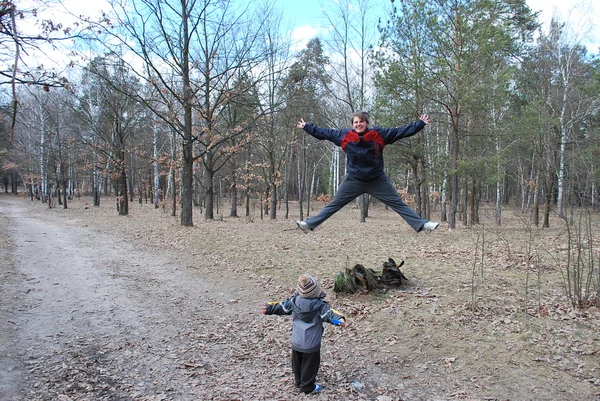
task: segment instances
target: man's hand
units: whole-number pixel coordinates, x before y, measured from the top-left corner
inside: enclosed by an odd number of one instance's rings
[[[296,127],[302,129],[303,129],[306,124],[304,120],[301,118],[299,122],[298,122]]]

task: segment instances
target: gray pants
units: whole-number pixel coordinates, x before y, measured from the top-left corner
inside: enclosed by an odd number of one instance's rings
[[[362,194],[367,193],[373,196],[399,214],[416,232],[420,231],[427,220],[422,218],[413,211],[409,206],[404,203],[387,177],[383,175],[371,181],[367,182],[361,181],[349,175],[346,175],[339,187],[334,199],[321,210],[316,216],[306,219],[306,222],[310,228],[312,230],[318,226],[339,210]]]

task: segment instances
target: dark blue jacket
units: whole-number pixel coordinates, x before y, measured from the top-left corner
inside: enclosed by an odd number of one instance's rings
[[[266,315],[292,315],[293,328],[292,329],[292,349],[299,352],[310,353],[316,352],[320,350],[323,331],[323,322],[335,324],[333,320],[346,319],[343,315],[331,308],[329,304],[321,298],[304,298],[297,294],[279,303],[275,302],[271,302],[266,305]]]
[[[322,128],[312,124],[305,124],[304,129],[307,133],[316,138],[322,140],[329,140],[342,148],[347,156],[347,173],[362,181],[370,181],[384,174],[383,150],[386,145],[391,144],[402,138],[413,136],[426,126],[425,122],[419,120],[408,125],[392,128],[384,128],[378,127],[368,128],[361,136],[353,128],[347,128],[339,130]]]

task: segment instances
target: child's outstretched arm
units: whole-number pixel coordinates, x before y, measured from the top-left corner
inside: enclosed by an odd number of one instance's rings
[[[285,301],[281,302],[268,302],[263,305],[261,312],[266,315],[289,315],[293,312],[290,303],[290,299],[286,299]]]
[[[338,326],[345,327],[346,325],[346,317],[336,310],[332,308],[326,303],[324,302],[320,310],[320,316],[322,320]]]

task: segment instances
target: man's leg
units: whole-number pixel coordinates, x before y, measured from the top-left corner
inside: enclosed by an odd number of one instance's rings
[[[388,206],[402,217],[416,232],[420,231],[428,220],[421,217],[408,206],[402,200],[388,178],[385,175],[373,181],[369,182],[368,193],[375,197]]]
[[[339,187],[333,200],[322,209],[316,216],[306,219],[307,226],[312,230],[321,224],[335,213],[364,192],[366,187],[364,182],[350,176],[346,175]]]

